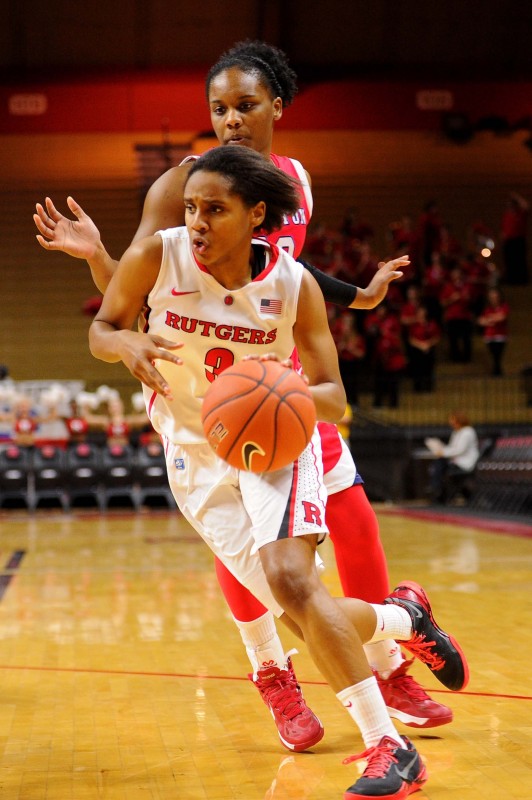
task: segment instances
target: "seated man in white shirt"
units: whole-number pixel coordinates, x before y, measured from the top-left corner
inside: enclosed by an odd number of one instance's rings
[[[473,472],[479,457],[479,448],[478,437],[467,416],[463,411],[455,410],[450,414],[449,422],[453,430],[447,445],[437,439],[425,439],[425,444],[437,458],[431,468],[431,492],[432,500],[439,503],[446,503],[449,485],[455,479]]]

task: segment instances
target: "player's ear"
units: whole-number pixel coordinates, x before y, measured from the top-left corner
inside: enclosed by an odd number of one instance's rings
[[[277,97],[273,102],[273,118],[274,122],[278,121],[282,117],[283,109],[283,102],[281,98]]]
[[[259,201],[255,206],[250,209],[250,218],[253,228],[257,228],[261,226],[264,221],[266,213],[266,203],[263,201]]]

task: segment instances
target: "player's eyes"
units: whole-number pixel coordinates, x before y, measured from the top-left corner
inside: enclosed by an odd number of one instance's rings
[[[188,213],[194,213],[195,209],[195,207],[191,204],[185,204],[185,212]]]
[[[225,113],[225,108],[221,106],[219,106],[212,109],[212,113],[216,115],[221,116]]]

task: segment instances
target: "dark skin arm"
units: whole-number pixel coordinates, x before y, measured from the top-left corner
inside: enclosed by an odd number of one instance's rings
[[[48,196],[44,206],[38,202],[33,218],[38,231],[37,240],[44,249],[51,251],[62,251],[74,257],[84,259],[88,262],[95,286],[104,293],[119,263],[107,251],[101,240],[99,231],[93,221],[72,197],[67,197],[67,204],[75,219],[68,219],[56,207]],[[188,163],[168,170],[156,180],[147,193],[139,226],[133,238],[132,244],[163,229],[184,225],[184,209],[183,198],[185,182],[192,164]],[[371,309],[380,303],[386,295],[390,282],[402,276],[401,267],[409,263],[408,257],[404,256],[385,263],[381,262],[378,270],[367,288],[357,287],[355,299],[350,303],[349,308]]]
[[[67,197],[67,204],[75,219],[69,219],[56,208],[51,199],[47,196],[44,206],[38,202],[33,218],[38,230],[37,240],[44,249],[51,251],[62,251],[74,257],[87,260],[95,284],[100,291],[104,293],[118,265],[118,261],[113,259],[101,241],[99,230],[92,220],[72,197]],[[133,243],[162,229],[184,225],[184,214],[183,193],[185,181],[191,164],[172,168],[159,177],[150,188],[145,200],[141,221],[133,239]]]
[[[182,360],[172,352],[183,345],[156,335],[138,332],[131,329],[142,309],[146,298],[155,283],[160,268],[162,255],[162,239],[158,236],[151,236],[132,244],[122,258],[104,296],[102,305],[89,330],[89,343],[92,354],[97,358],[112,363],[122,360],[133,376],[160,394],[171,398],[170,388],[154,363],[158,358],[177,364],[182,364]]]

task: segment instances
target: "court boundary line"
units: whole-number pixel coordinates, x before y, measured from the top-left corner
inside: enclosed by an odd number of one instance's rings
[[[29,665],[18,665],[0,664],[0,671],[25,671],[97,675],[105,675],[129,677],[168,678],[177,679],[204,680],[237,681],[249,683],[249,678],[242,676],[207,674],[179,673],[136,670],[117,670],[101,668],[79,667],[53,667]],[[435,689],[431,687],[429,692],[457,696],[487,697],[498,699],[524,700],[532,701],[532,695],[511,694],[480,691],[464,691],[454,692],[443,689]],[[326,681],[298,680],[302,685],[329,687]]]

